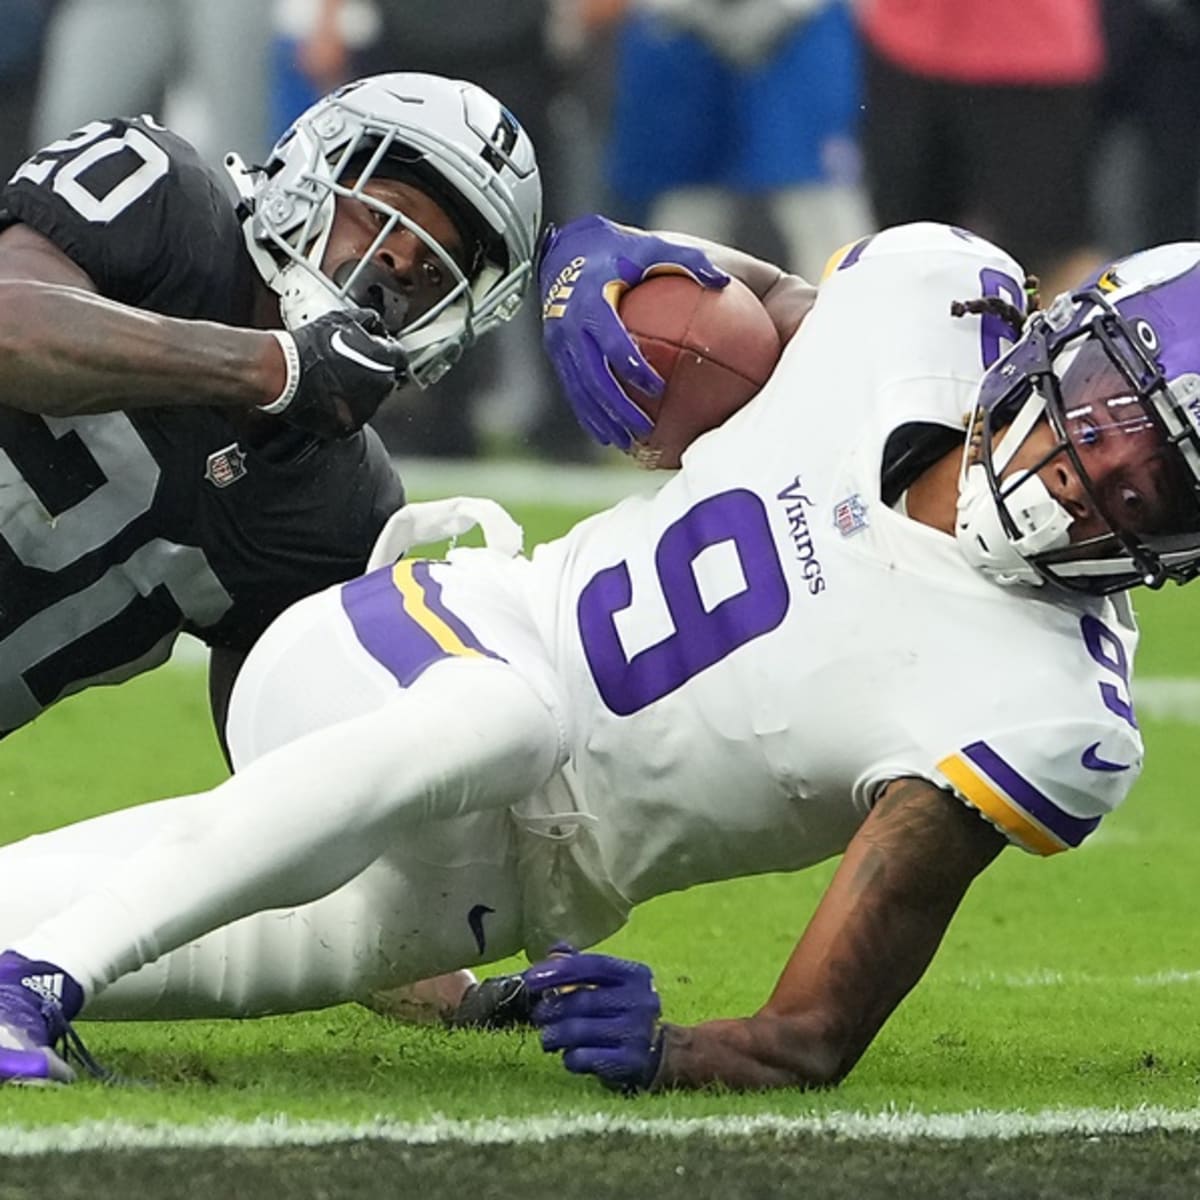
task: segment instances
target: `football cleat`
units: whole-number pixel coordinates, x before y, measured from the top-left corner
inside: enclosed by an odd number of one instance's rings
[[[72,1029],[70,1022],[82,1006],[83,992],[76,980],[53,964],[31,960],[13,951],[0,952],[0,1082],[36,1085],[73,1082],[77,1074],[67,1059],[73,1058],[90,1073],[103,1078],[107,1075],[95,1062]]]
[[[531,994],[520,974],[493,976],[469,987],[456,1008],[445,1020],[449,1028],[497,1030],[530,1027],[532,1010],[536,997]]]

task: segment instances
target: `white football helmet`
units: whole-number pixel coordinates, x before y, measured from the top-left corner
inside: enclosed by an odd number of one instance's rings
[[[345,84],[303,113],[278,141],[263,166],[249,168],[233,153],[225,161],[240,195],[243,230],[250,255],[267,285],[279,295],[283,323],[291,330],[335,308],[373,307],[407,354],[409,376],[423,388],[442,376],[474,339],[513,316],[530,281],[532,259],[541,222],[541,184],[533,146],[516,119],[487,91],[469,82],[416,73],[388,73]],[[454,285],[430,310],[412,314],[397,280],[373,262],[377,253],[397,226],[411,231],[439,258]],[[362,190],[371,177],[402,178],[429,194],[463,232],[465,245],[475,248],[466,274],[437,240],[402,212]],[[325,273],[323,260],[339,196],[354,198],[381,214],[380,229],[371,247],[352,267]]]

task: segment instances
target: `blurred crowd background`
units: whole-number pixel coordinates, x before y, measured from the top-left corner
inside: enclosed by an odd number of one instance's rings
[[[591,210],[654,228],[682,230],[738,244],[815,279],[830,252],[875,228],[917,218],[950,221],[995,239],[1042,278],[1044,295],[1068,286],[1105,258],[1158,242],[1196,238],[1200,194],[1200,0],[0,0],[0,171],[5,179],[30,152],[97,117],[149,112],[193,141],[215,164],[230,148],[257,162],[298,111],[342,81],[383,70],[418,70],[471,79],[497,95],[527,127],[542,162],[547,218],[558,222]],[[521,452],[560,460],[592,457],[541,359],[534,303],[511,328],[492,338],[428,393],[406,390],[376,421],[395,453],[466,456]]]

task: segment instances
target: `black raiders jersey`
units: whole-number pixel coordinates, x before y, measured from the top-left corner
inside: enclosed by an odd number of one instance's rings
[[[301,597],[360,572],[385,518],[404,502],[403,489],[376,434],[368,430],[328,444],[286,427],[257,446],[240,437],[227,411],[215,406],[154,408],[57,419],[0,407],[0,733],[11,731],[63,696],[93,684],[118,682],[163,661],[181,630],[211,645],[246,651],[276,614]],[[248,325],[254,276],[230,195],[189,144],[147,119],[98,121],[33,155],[0,192],[0,229],[20,221],[50,239],[89,275],[102,295],[130,305],[177,317]]]

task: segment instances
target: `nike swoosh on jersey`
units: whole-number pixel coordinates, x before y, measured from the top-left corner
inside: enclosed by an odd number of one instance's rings
[[[1122,772],[1129,769],[1130,764],[1116,762],[1104,759],[1097,753],[1101,742],[1097,741],[1086,747],[1081,756],[1081,763],[1086,769],[1103,772]]]
[[[394,370],[391,364],[381,363],[369,358],[356,350],[345,342],[343,331],[339,329],[335,331],[330,340],[331,348],[341,356],[365,368],[382,373],[390,373]]]
[[[477,945],[480,955],[485,954],[486,941],[483,923],[483,919],[485,915],[494,913],[495,909],[483,904],[477,904],[470,909],[467,915],[467,921]]]

